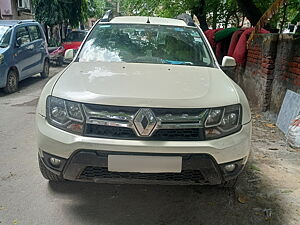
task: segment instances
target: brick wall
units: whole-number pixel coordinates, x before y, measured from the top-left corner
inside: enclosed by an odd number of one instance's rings
[[[293,83],[294,85],[299,86],[300,86],[300,54],[299,56],[293,57],[289,63],[288,64],[287,71],[283,73],[283,79],[284,79]]]
[[[260,34],[255,36],[248,49],[246,65],[237,67],[235,72],[230,75],[242,88],[247,96],[251,105],[261,111],[271,110],[276,113],[278,113],[287,89],[300,93],[300,36],[289,34]]]
[[[261,111],[265,111],[268,110],[270,103],[272,88],[272,83],[274,78],[273,73],[274,75],[276,52],[276,48],[278,37],[278,35],[274,34],[268,34],[264,35],[260,34],[256,35],[254,39],[249,46],[248,51],[246,65],[244,66],[238,66],[236,73],[233,78],[243,89],[247,96],[249,100],[251,105]]]
[[[248,65],[253,63],[254,64],[260,64],[262,59],[262,55],[261,46],[257,44],[249,46],[247,58]]]
[[[283,100],[286,92],[288,89],[300,94],[300,35],[284,34],[279,36],[277,48],[277,51],[275,64],[274,79],[272,86],[273,86],[272,94],[271,95],[270,110],[278,114]]]

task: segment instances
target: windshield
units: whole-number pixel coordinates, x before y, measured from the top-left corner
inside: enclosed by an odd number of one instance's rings
[[[8,47],[10,41],[11,31],[10,27],[8,26],[6,26],[0,25],[0,46],[1,48],[5,48]]]
[[[158,25],[126,24],[103,24],[95,27],[85,42],[78,59],[81,62],[99,61],[110,62],[130,62],[143,63],[166,64],[205,66],[213,66],[213,61],[202,38],[202,37],[196,28]]]
[[[85,37],[87,33],[87,32],[74,31],[70,33],[69,33],[66,38],[66,41],[69,42],[82,42]]]

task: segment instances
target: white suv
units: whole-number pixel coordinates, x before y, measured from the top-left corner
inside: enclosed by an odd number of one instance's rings
[[[247,99],[240,87],[223,73],[201,29],[192,23],[182,20],[151,17],[118,17],[100,20],[90,31],[70,65],[49,81],[43,90],[38,104],[36,118],[40,169],[46,179],[55,181],[68,180],[102,182],[180,184],[188,184],[233,185],[248,159],[250,149],[251,127],[251,115]],[[233,66],[236,62],[230,57],[224,57],[223,66]],[[69,49],[66,56],[74,53]]]

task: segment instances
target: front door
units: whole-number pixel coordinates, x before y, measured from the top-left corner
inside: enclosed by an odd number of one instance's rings
[[[14,60],[19,70],[20,76],[20,80],[25,78],[31,75],[34,71],[34,45],[31,41],[30,36],[28,30],[26,26],[22,26],[17,28],[15,39],[15,44],[16,42],[15,49]]]
[[[45,49],[46,44],[45,41],[42,36],[40,28],[36,25],[30,25],[29,24],[28,29],[30,35],[31,41],[34,46],[33,59],[32,57],[33,63],[33,67],[32,69],[34,73],[39,73],[43,71],[43,64],[44,64],[43,60],[45,53],[46,50]]]

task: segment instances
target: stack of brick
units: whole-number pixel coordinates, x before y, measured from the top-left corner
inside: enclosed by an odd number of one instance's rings
[[[287,70],[284,74],[284,76],[283,78],[287,81],[291,82],[295,85],[300,87],[300,56],[296,56],[291,59],[291,60],[288,64]]]
[[[254,45],[250,45],[248,50],[247,61],[248,64],[254,63],[255,64],[260,64],[262,59],[261,52],[261,46],[260,46],[256,44]]]
[[[264,111],[268,110],[270,102],[272,90],[272,83],[274,78],[273,74],[274,74],[276,51],[276,46],[278,35],[256,35],[252,43],[249,45],[247,57],[247,61],[244,74],[243,75],[246,80],[243,87],[248,97],[249,95],[250,100],[259,110]]]
[[[281,107],[286,91],[290,90],[300,94],[300,42],[299,35],[289,34],[283,34],[279,36],[277,46],[277,50],[275,64],[274,78],[270,106],[271,111],[278,113]]]
[[[230,77],[234,80],[241,86],[248,98],[251,104],[259,110],[264,111],[270,110],[276,113],[278,113],[281,107],[286,91],[290,90],[300,94],[300,36],[293,34],[259,34],[254,37],[248,48],[247,60],[245,66],[239,65],[234,73]]]

